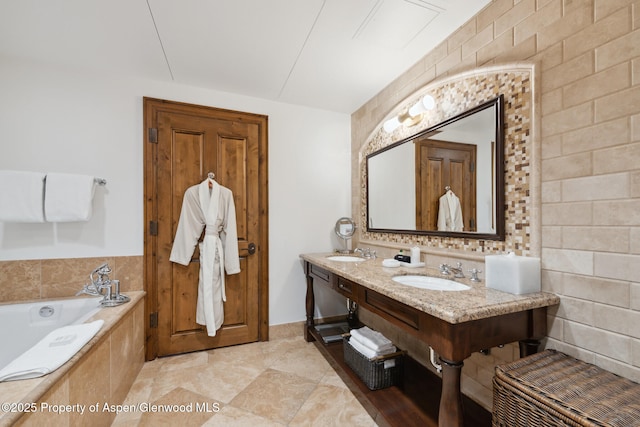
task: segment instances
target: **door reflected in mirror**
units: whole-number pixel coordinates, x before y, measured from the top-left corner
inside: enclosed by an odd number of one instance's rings
[[[392,232],[460,237],[466,236],[494,240],[504,240],[504,138],[503,95],[369,155],[366,159],[367,175],[367,230],[375,232]]]

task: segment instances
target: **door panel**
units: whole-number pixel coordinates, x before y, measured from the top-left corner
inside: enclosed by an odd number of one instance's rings
[[[154,183],[144,188],[155,188],[155,202],[147,197],[146,218],[157,218],[158,229],[157,236],[145,236],[145,269],[148,276],[156,279],[148,283],[149,313],[157,309],[158,331],[148,331],[147,336],[152,345],[157,338],[157,350],[147,350],[147,360],[157,355],[166,355],[250,342],[267,338],[265,317],[268,313],[263,294],[267,285],[266,264],[266,231],[262,232],[259,225],[266,222],[266,178],[260,175],[261,167],[260,154],[266,147],[266,117],[156,100],[145,99],[145,125],[157,127],[157,143],[154,156],[145,152],[147,164],[155,173],[145,173],[145,179],[153,179]],[[207,336],[205,327],[197,324],[195,318],[200,261],[197,244],[190,265],[184,266],[170,262],[169,258],[180,215],[184,193],[188,188],[201,182],[207,177],[208,172],[214,172],[216,181],[233,192],[236,214],[241,273],[225,277],[226,297],[224,322],[214,338]],[[249,254],[248,247],[254,241],[259,249],[253,255]],[[149,166],[149,157],[156,158]]]
[[[439,199],[444,193],[447,186],[459,197],[463,216],[464,231],[476,231],[476,201],[476,180],[474,171],[477,146],[470,144],[453,143],[428,139],[416,141],[416,221],[419,229],[432,230],[438,230],[437,222],[439,207]]]

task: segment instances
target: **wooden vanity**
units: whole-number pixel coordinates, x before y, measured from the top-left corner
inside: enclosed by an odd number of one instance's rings
[[[440,357],[442,368],[442,387],[438,423],[442,427],[463,427],[462,396],[460,385],[461,373],[464,360],[474,352],[519,340],[521,357],[537,352],[540,340],[547,334],[546,321],[546,308],[559,303],[559,297],[545,292],[523,295],[515,295],[487,288],[484,282],[474,283],[464,279],[459,280],[472,288],[464,291],[434,291],[414,288],[395,283],[391,278],[397,275],[411,274],[439,276],[438,270],[423,268],[383,268],[380,259],[363,260],[359,262],[332,261],[327,258],[333,254],[303,254],[304,268],[307,283],[305,340],[310,341],[316,340],[314,325],[314,284],[327,286],[417,338],[433,348]]]

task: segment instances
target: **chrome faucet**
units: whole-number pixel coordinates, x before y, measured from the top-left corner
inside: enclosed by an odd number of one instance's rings
[[[445,263],[440,265],[440,273],[443,275],[448,275],[452,272],[454,273],[454,277],[457,278],[465,278],[463,271],[462,264],[461,262],[457,262],[455,267],[453,267]]]
[[[119,280],[113,280],[109,278],[109,275],[112,271],[106,262],[93,270],[89,275],[90,283],[84,285],[83,289],[76,294],[76,296],[83,294],[86,294],[94,296],[104,296],[100,303],[104,306],[115,306],[129,301],[131,299],[128,296],[120,294],[120,285]]]
[[[354,254],[359,254],[360,257],[367,259],[376,259],[376,251],[369,248],[358,248],[354,249]]]

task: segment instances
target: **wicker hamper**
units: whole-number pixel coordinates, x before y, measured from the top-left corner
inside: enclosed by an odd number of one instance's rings
[[[349,334],[344,334],[343,339],[344,359],[346,364],[351,368],[366,385],[371,390],[375,390],[389,387],[400,383],[403,375],[404,357],[404,351],[400,351],[370,360],[353,348],[348,342],[349,338]]]
[[[640,426],[640,384],[619,376],[588,363],[577,360],[560,352],[552,350],[545,351],[496,367],[493,383],[493,426],[507,427],[552,426]]]

